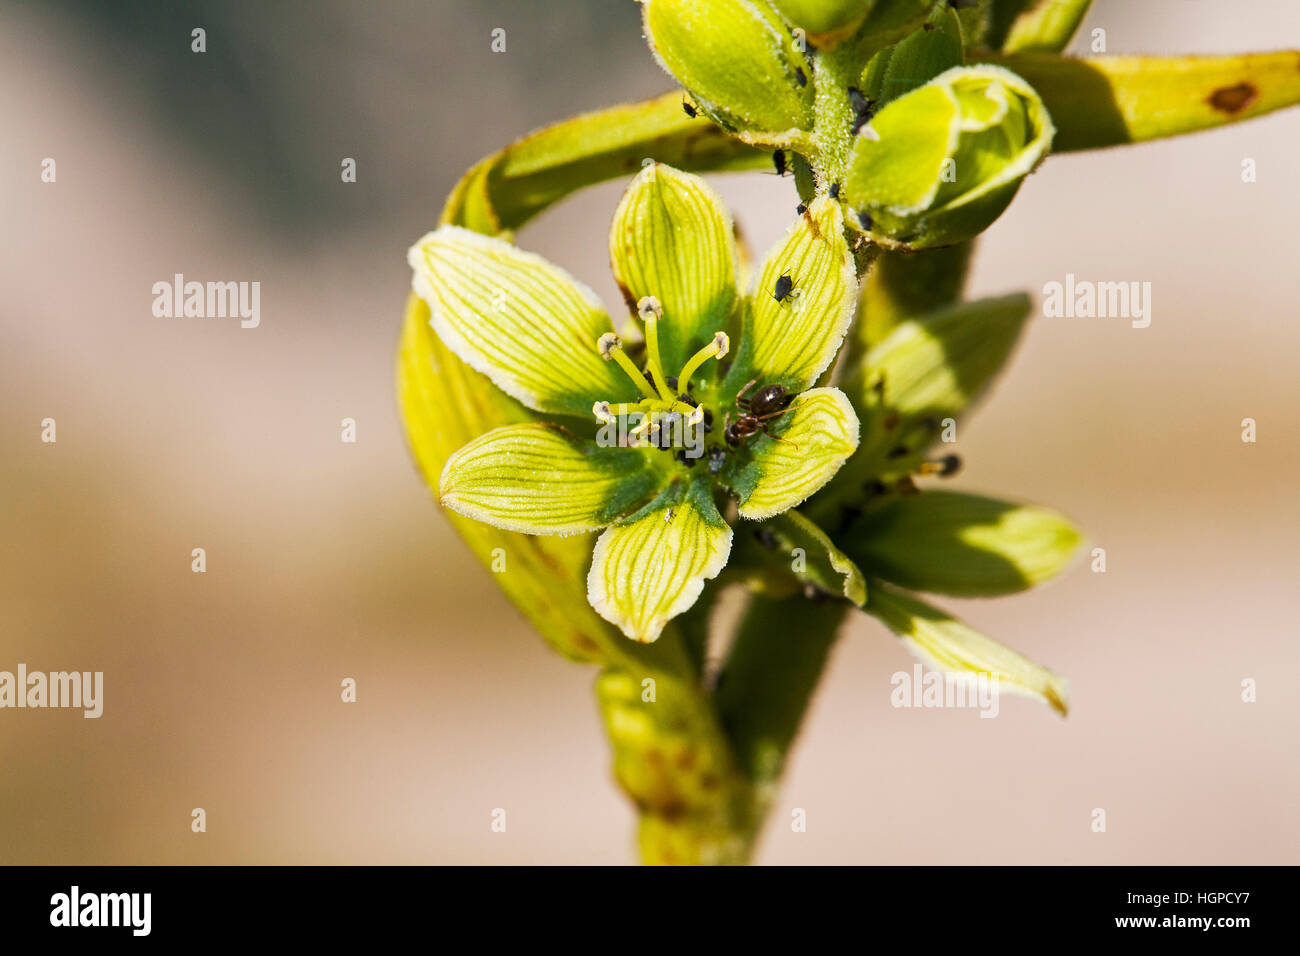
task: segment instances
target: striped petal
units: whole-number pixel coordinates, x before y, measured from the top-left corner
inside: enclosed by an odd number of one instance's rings
[[[734,303],[737,255],[732,220],[718,195],[700,178],[657,163],[646,167],[628,187],[616,211],[610,232],[610,254],[613,271],[631,310],[643,296],[656,296],[665,311],[658,328],[658,341],[664,367],[673,374],[718,331],[725,330]]]
[[[724,476],[740,500],[739,513],[744,518],[759,520],[778,514],[799,504],[825,485],[857,447],[859,423],[846,396],[836,388],[817,388],[797,396],[786,414],[770,422],[770,434],[751,438],[740,464]]]
[[[768,254],[748,304],[741,350],[728,377],[728,385],[737,390],[752,378],[766,384],[782,384],[797,392],[809,387],[832,362],[853,317],[857,291],[855,265],[843,236],[844,222],[840,204],[824,196],[816,199],[805,214],[797,218],[782,241]],[[778,282],[784,277],[790,282],[789,294],[777,300]]]
[[[630,388],[622,372],[599,356],[595,343],[603,333],[612,331],[611,321],[593,292],[561,269],[502,240],[481,235],[459,227],[445,225],[421,238],[409,251],[408,260],[413,270],[412,289],[430,306],[432,326],[444,343],[472,368],[488,376],[499,388],[529,407],[541,411],[589,417],[592,401],[625,395]]]
[[[608,528],[597,541],[588,580],[588,598],[597,612],[634,640],[651,643],[658,638],[668,620],[690,608],[698,598],[706,580],[715,577],[725,565],[731,550],[732,530],[721,517],[713,501],[707,479],[697,479],[690,483],[677,483],[636,514]]]
[[[635,449],[604,447],[579,439],[560,428],[545,424],[524,424],[498,427],[456,451],[446,462],[438,484],[441,504],[455,512],[508,530],[534,534],[570,534],[601,529],[651,496],[657,481],[645,455]]]

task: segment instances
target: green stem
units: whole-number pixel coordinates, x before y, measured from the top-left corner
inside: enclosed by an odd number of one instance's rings
[[[715,706],[740,770],[752,784],[746,822],[751,846],[772,801],[791,747],[797,735],[849,604],[834,600],[782,600],[752,597],[715,692]]]

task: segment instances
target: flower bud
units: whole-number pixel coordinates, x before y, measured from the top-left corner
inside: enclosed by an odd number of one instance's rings
[[[763,0],[644,0],[645,29],[659,63],[685,87],[701,111],[746,142],[778,146],[795,144],[801,131],[811,129],[813,96],[812,67],[789,29]]]
[[[1004,68],[980,65],[950,69],[884,107],[862,131],[853,145],[843,195],[856,214],[859,226],[883,244],[917,249],[954,244],[974,237],[1004,212],[1025,177],[1048,152],[1054,131],[1050,116],[1036,92],[1027,82]]]
[[[817,46],[826,45],[827,38],[833,41],[841,39],[852,32],[863,20],[873,5],[872,0],[771,0],[773,6],[793,25],[805,31]]]

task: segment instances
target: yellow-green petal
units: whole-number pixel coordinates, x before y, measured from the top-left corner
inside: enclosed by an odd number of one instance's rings
[[[912,597],[887,588],[873,587],[866,610],[879,619],[902,639],[912,653],[942,672],[956,676],[977,677],[982,674],[997,679],[999,692],[1010,692],[1032,697],[1047,703],[1064,716],[1068,712],[1067,687],[1063,679],[1004,645],[976,631],[957,619]]]
[[[572,534],[600,529],[637,506],[653,493],[657,480],[644,454],[629,448],[604,448],[574,436],[559,427],[545,424],[524,424],[498,427],[459,449],[446,462],[439,480],[440,503],[456,513],[509,530],[532,534]]]
[[[748,302],[741,350],[729,375],[728,386],[737,390],[752,378],[764,384],[781,384],[796,392],[811,386],[831,363],[853,318],[858,286],[854,262],[843,236],[843,214],[839,204],[825,196],[817,198],[804,215],[797,217],[785,236],[767,256]],[[783,275],[790,279],[791,291],[781,302],[775,298],[776,284]]]
[[[755,520],[765,519],[798,505],[825,485],[857,447],[859,427],[858,420],[846,396],[836,388],[816,388],[796,396],[787,413],[768,424],[773,437],[759,434],[750,439],[739,465],[724,475],[740,500],[739,512],[742,517]]]
[[[664,310],[657,329],[660,353],[667,375],[676,375],[688,358],[711,339],[715,332],[726,329],[736,295],[736,250],[732,220],[719,196],[700,178],[657,163],[646,167],[629,185],[614,215],[610,235],[610,254],[613,273],[631,309],[645,296],[655,296]]]
[[[843,547],[872,574],[910,589],[960,596],[994,596],[1027,589],[1058,574],[1071,562],[1083,538],[1066,518],[1045,508],[1009,503],[974,495],[936,490],[894,499],[862,516],[839,537]]]
[[[412,289],[430,306],[432,327],[451,350],[475,370],[487,375],[503,391],[535,410],[588,417],[594,400],[612,400],[628,393],[629,386],[622,372],[599,356],[595,345],[600,335],[613,330],[611,321],[594,293],[558,267],[507,242],[454,226],[443,226],[420,239],[407,254],[413,270]]]
[[[690,608],[698,598],[706,580],[715,577],[725,565],[731,550],[732,531],[717,511],[707,480],[697,479],[690,484],[678,483],[636,514],[607,528],[597,541],[588,578],[588,598],[596,611],[634,640],[651,643],[658,638],[668,620]]]

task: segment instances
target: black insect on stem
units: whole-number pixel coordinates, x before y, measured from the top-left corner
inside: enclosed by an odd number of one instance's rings
[[[839,200],[841,184],[837,182],[832,184],[829,190],[829,195],[831,199]]]
[[[784,176],[789,168],[784,150],[778,150],[773,153],[773,162],[777,176]]]
[[[796,67],[795,71],[796,79],[800,87],[805,87],[807,83],[807,78],[802,68]]]
[[[873,118],[875,111],[875,101],[867,97],[857,87],[850,87],[848,91],[851,107],[854,113],[854,117],[851,132],[855,137],[867,123]]]
[[[868,232],[871,231],[874,225],[874,221],[868,213],[862,211],[858,211],[857,216],[861,229]]]
[[[698,111],[692,104],[685,100],[683,100],[682,105],[683,110],[688,117],[695,118],[698,116]]]
[[[807,212],[807,207],[805,204],[801,203],[796,206],[796,214],[802,216]]]

